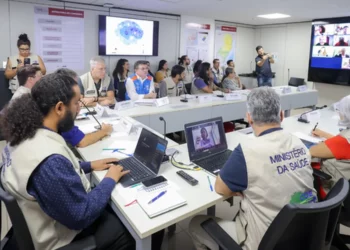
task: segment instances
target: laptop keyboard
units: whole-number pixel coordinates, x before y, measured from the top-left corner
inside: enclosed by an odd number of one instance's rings
[[[138,162],[135,158],[132,157],[122,160],[120,163],[124,170],[130,170],[129,177],[136,181],[144,179],[150,176],[151,175],[148,171],[144,169],[145,167]]]
[[[204,168],[209,171],[214,171],[218,169],[221,169],[228,159],[232,152],[233,151],[227,150],[225,152],[215,155],[209,157],[195,162],[196,163],[200,166]]]

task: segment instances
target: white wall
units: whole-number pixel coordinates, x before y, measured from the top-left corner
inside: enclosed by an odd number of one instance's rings
[[[161,59],[165,59],[169,62],[169,66],[174,65],[179,54],[180,17],[176,16],[154,14],[142,13],[133,11],[113,10],[110,13],[107,8],[98,7],[78,4],[65,4],[66,8],[83,10],[85,15],[84,22],[85,35],[84,62],[85,70],[77,73],[83,73],[89,70],[89,59],[98,54],[98,15],[108,15],[150,20],[159,21],[159,56],[155,57],[139,57],[135,56],[123,57],[129,60],[131,66],[139,59],[151,61],[152,70],[155,71]],[[0,34],[2,34],[4,39],[1,40],[0,53],[0,62],[5,61],[9,55],[18,53],[16,45],[19,33],[27,33],[32,43],[32,48],[35,48],[34,19],[34,6],[54,6],[62,8],[64,3],[40,0],[32,0],[32,2],[27,3],[12,1],[0,0]],[[116,56],[109,56],[104,58],[106,59],[110,73],[112,73],[117,61],[122,57]]]
[[[265,51],[271,53],[277,53],[278,58],[276,62],[272,67],[272,71],[276,73],[275,85],[288,85],[288,69],[290,69],[290,77],[299,77],[307,80],[311,33],[311,22],[307,22],[307,23],[291,24],[268,26],[256,27],[255,32],[255,44],[263,46]]]

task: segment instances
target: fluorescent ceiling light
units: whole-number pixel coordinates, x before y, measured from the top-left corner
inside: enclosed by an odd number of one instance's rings
[[[291,16],[289,15],[278,13],[272,13],[274,14],[259,15],[257,16],[261,18],[272,19],[288,18]]]

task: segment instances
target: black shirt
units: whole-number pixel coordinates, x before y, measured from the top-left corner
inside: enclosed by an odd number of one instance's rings
[[[271,66],[269,59],[265,60],[265,61],[261,67],[257,65],[258,62],[263,60],[262,57],[264,56],[259,56],[259,55],[255,58],[256,66],[256,72],[258,76],[270,77],[274,76],[272,75]]]

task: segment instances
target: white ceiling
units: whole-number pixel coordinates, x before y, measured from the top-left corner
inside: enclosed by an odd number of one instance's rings
[[[350,16],[350,0],[320,0],[316,1],[308,0],[222,0],[67,0],[72,2],[96,4],[101,5],[105,3],[112,3],[117,7],[151,11],[165,13],[205,17],[220,20],[255,25],[260,25],[309,21],[318,18]],[[257,15],[272,13],[279,13],[291,15],[291,18],[272,20],[257,18]]]

